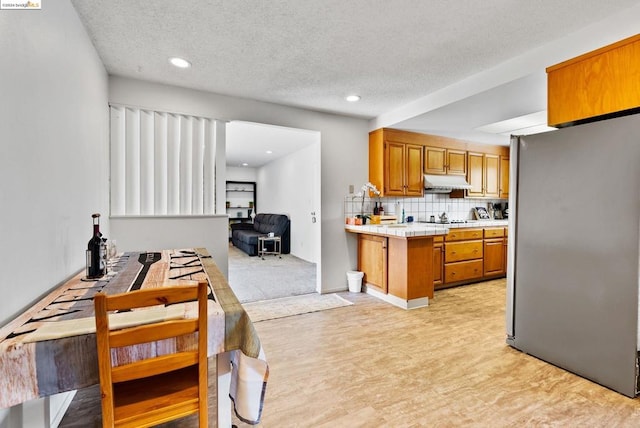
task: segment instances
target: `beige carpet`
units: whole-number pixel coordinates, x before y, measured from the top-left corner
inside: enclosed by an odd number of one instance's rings
[[[316,264],[308,262],[290,254],[283,254],[281,258],[271,255],[265,256],[265,261],[258,257],[251,257],[237,248],[229,245],[228,278],[231,287],[236,296],[241,303],[260,301],[312,293],[316,291]]]
[[[255,302],[244,303],[243,306],[253,322],[257,322],[266,320],[286,317],[352,305],[353,303],[335,294],[315,294],[310,294],[280,298]]]

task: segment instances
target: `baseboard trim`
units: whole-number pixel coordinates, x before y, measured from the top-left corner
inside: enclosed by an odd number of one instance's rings
[[[429,303],[429,299],[428,297],[406,300],[390,294],[385,294],[365,285],[365,292],[373,296],[393,305],[407,310],[420,308],[427,307]]]

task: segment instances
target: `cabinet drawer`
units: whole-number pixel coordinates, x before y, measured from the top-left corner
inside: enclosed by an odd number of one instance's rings
[[[467,280],[481,278],[483,275],[483,260],[471,260],[473,261],[468,261],[445,264],[444,270],[445,272],[445,283],[450,283]]]
[[[442,235],[436,235],[433,237],[433,241],[435,245],[437,243],[442,243],[444,240],[444,236]]]
[[[464,240],[483,239],[483,229],[451,229],[445,237],[445,241],[457,241]]]
[[[445,263],[455,262],[468,260],[479,259],[483,258],[483,242],[479,240],[480,241],[476,241],[445,243]]]
[[[503,237],[504,235],[504,228],[492,228],[490,229],[484,229],[484,238],[494,238]]]

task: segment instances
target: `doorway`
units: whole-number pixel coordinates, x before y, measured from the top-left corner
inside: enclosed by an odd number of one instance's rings
[[[321,291],[321,261],[320,182],[321,133],[316,131],[243,121],[232,121],[226,124],[226,180],[256,182],[256,198],[255,213],[287,214],[291,222],[291,253],[282,257],[268,256],[263,260],[255,257],[249,258],[244,253],[238,254],[238,249],[230,247],[229,268],[229,284],[233,287],[256,287],[255,282],[248,284],[238,284],[250,269],[259,276],[260,268],[276,275],[270,281],[264,294],[267,299]],[[310,278],[308,274],[310,266],[313,270],[312,287],[300,286],[299,282]],[[234,270],[243,260],[246,265],[241,275],[234,274]],[[262,294],[258,293],[256,297],[249,297],[254,300]],[[270,264],[273,269],[266,269]]]

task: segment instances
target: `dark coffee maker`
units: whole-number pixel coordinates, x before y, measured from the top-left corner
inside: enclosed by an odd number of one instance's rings
[[[508,219],[509,212],[508,203],[504,203],[504,207],[502,211],[502,215],[504,219]]]

